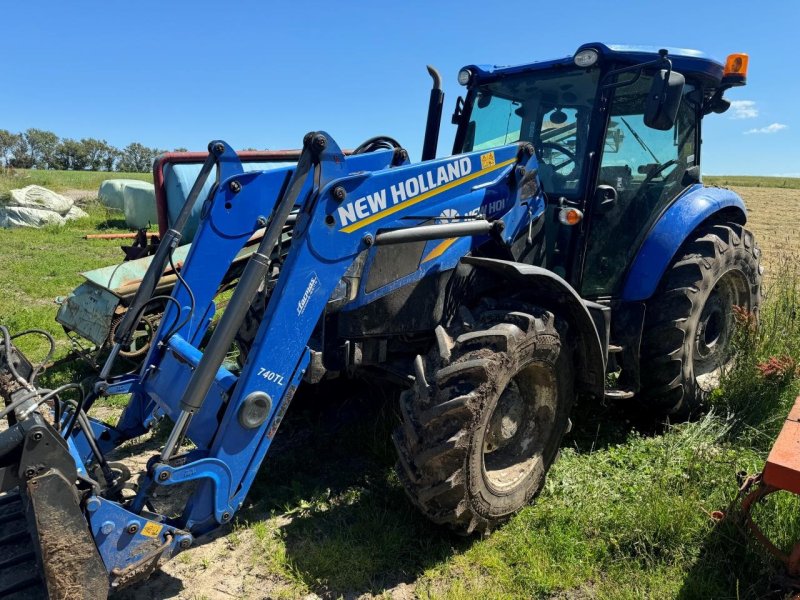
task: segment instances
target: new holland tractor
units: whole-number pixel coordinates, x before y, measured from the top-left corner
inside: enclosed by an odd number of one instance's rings
[[[401,420],[394,435],[400,477],[412,502],[429,518],[464,534],[488,532],[524,506],[538,493],[568,427],[574,398],[633,398],[655,415],[688,414],[728,363],[734,305],[757,314],[760,297],[759,255],[741,198],[729,190],[703,186],[700,175],[702,117],[726,111],[725,91],[745,83],[747,55],[732,55],[724,65],[693,51],[608,46],[592,42],[566,58],[511,67],[468,65],[457,76],[467,93],[456,102],[453,154],[435,157],[444,95],[435,69],[422,161],[410,164],[407,153],[392,137],[373,138],[348,155],[323,131],[306,134],[296,166],[246,172],[235,150],[214,140],[190,195],[163,238],[135,295],[115,329],[113,347],[92,390],[74,382],[47,390],[36,382],[43,365],[30,362],[15,345],[20,336],[43,333],[0,330],[0,385],[8,427],[0,435],[0,597],[96,598],[149,576],[158,565],[230,521],[241,507],[298,386],[335,374],[359,372],[398,382]],[[154,302],[166,307],[145,360],[136,372],[112,376],[118,353],[128,348],[139,319]],[[140,474],[107,458],[123,442],[145,433],[162,421],[171,433]],[[215,320],[215,295],[240,251],[256,232],[261,236],[220,319]],[[88,415],[98,397],[129,393],[130,400],[115,427]],[[181,266],[172,259],[190,213],[201,202],[199,229]],[[154,292],[165,269],[178,278],[170,294]],[[233,346],[242,352],[237,368],[224,360]],[[216,181],[205,199],[200,192],[213,171]]]

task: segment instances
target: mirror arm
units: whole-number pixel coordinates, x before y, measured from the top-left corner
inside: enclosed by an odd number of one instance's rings
[[[640,78],[643,70],[649,67],[658,67],[668,70],[667,77],[672,70],[672,63],[667,57],[667,51],[663,49],[659,50],[660,58],[648,62],[621,68],[610,71],[602,78],[600,85],[603,89],[612,89],[633,84]],[[636,72],[635,76],[629,80],[611,83],[606,83],[606,81],[611,79],[616,76],[627,72]]]

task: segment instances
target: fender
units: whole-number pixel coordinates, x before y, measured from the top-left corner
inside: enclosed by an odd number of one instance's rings
[[[725,188],[707,187],[700,184],[695,184],[683,193],[662,215],[649,232],[629,270],[622,293],[622,301],[643,301],[649,299],[655,291],[664,273],[678,251],[691,233],[706,220],[723,211],[733,213],[733,220],[746,221],[747,215],[745,206],[741,198],[734,192]]]
[[[514,284],[516,289],[528,289],[535,292],[536,301],[541,303],[543,307],[557,311],[559,315],[566,319],[573,333],[573,338],[576,342],[577,358],[576,366],[578,390],[601,399],[604,394],[606,355],[609,321],[606,313],[600,318],[604,320],[602,336],[598,334],[598,328],[584,301],[574,289],[563,279],[554,273],[543,268],[531,265],[503,260],[468,256],[463,258],[462,262],[498,275],[503,279]],[[608,313],[608,308],[589,302],[592,308]]]

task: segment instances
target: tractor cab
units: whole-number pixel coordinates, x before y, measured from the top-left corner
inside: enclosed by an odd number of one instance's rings
[[[700,181],[701,118],[710,112],[724,112],[730,104],[721,97],[726,88],[745,83],[747,55],[732,55],[726,67],[696,51],[678,49],[660,50],[592,43],[581,46],[573,57],[512,67],[468,66],[459,73],[459,83],[468,87],[464,101],[459,101],[453,120],[458,126],[453,153],[469,152],[516,142],[532,142],[539,162],[539,176],[548,203],[540,264],[562,276],[586,298],[619,298],[630,266],[655,222],[675,199]]]

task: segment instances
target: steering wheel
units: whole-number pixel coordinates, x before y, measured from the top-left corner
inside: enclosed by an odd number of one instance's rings
[[[678,163],[678,159],[671,159],[664,163],[659,165],[649,173],[645,178],[642,183],[642,187],[654,179],[665,170],[670,167]]]
[[[535,146],[537,158],[540,162],[544,162],[542,149],[547,148],[555,149],[566,156],[569,159],[557,165],[547,163],[552,169],[554,173],[562,169],[566,166],[576,161],[576,156],[571,150],[561,145],[551,142],[542,142],[533,145]]]

